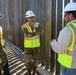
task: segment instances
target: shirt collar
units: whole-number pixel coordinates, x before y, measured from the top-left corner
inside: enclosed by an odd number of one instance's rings
[[[68,23],[71,23],[76,22],[76,20],[73,20]]]

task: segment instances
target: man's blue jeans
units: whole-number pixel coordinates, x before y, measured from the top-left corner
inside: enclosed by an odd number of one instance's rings
[[[76,69],[70,69],[62,66],[62,75],[76,75]]]

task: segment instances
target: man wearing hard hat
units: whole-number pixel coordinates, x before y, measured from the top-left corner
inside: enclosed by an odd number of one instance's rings
[[[74,2],[70,2],[72,3],[68,3],[65,7],[64,12],[64,18],[66,23],[67,23],[65,27],[61,30],[58,37],[58,41],[55,40],[55,39],[51,41],[50,40],[50,45],[51,45],[53,50],[57,53],[58,53],[58,61],[62,66],[62,75],[76,75],[76,3]]]
[[[34,21],[35,14],[30,10],[29,9],[26,13],[25,18],[26,18],[28,22],[22,25],[21,27],[23,31],[24,35],[24,49],[25,53],[26,61],[25,60],[26,67],[28,71],[28,73],[27,71],[28,75],[31,75],[31,71],[33,68],[33,75],[35,75],[35,73],[37,66],[39,54],[40,40],[40,34],[42,30],[39,23]]]

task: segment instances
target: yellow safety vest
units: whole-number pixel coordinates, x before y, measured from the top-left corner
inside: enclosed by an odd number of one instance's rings
[[[3,35],[2,28],[3,27],[0,27],[0,41],[2,46],[6,45],[4,43]]]
[[[63,54],[58,54],[58,59],[59,63],[65,67],[70,68],[76,69],[76,23],[68,23],[67,26],[68,27],[71,29],[72,33],[72,41],[68,48],[66,50]],[[68,38],[67,37],[67,39],[68,39]]]
[[[2,27],[0,27],[0,42],[3,47],[4,45],[4,41],[3,36]],[[0,57],[0,65],[2,63],[2,59]]]
[[[32,37],[26,37],[25,35],[24,40],[24,48],[33,48],[40,47],[40,38],[38,33],[37,35],[36,35]],[[33,32],[28,22],[24,25],[28,28],[28,32],[32,33],[37,31],[34,29]]]

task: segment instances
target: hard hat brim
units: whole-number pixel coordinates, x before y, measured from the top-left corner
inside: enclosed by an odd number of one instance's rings
[[[73,10],[74,9],[70,10],[64,10],[64,12],[76,11],[75,9]]]
[[[24,18],[35,17],[35,14],[34,14],[30,16],[27,16]]]

